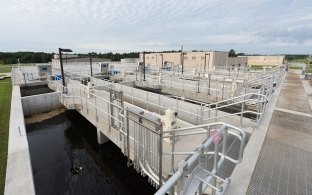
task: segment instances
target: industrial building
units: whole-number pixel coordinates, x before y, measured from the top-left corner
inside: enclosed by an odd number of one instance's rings
[[[228,57],[228,67],[231,67],[231,69],[244,69],[248,67],[248,57],[244,56],[239,56],[237,57]]]
[[[184,69],[185,70],[194,71],[192,70],[200,71],[204,71],[208,70],[217,69],[226,66],[228,58],[228,52],[218,51],[207,51],[203,52],[167,52],[169,53],[164,52],[146,53],[144,54],[145,58],[145,64],[148,66],[156,67],[164,69],[170,69],[175,70],[182,69],[182,64]],[[143,60],[143,53],[140,53],[140,58],[141,63]]]
[[[177,71],[181,71],[183,66],[184,71],[204,71],[220,69],[234,69],[238,70],[256,66],[273,67],[282,65],[285,61],[285,56],[248,56],[228,57],[228,52],[220,51],[206,51],[202,52],[160,52],[144,53],[144,57],[145,65],[150,68],[157,68]],[[143,53],[140,53],[139,60],[143,63]]]
[[[238,58],[242,57],[246,57],[248,58],[248,62],[247,62],[249,67],[254,66],[267,66],[271,67],[275,66],[279,66],[283,64],[284,64],[285,60],[285,56],[283,55],[272,55],[270,56],[238,56]]]

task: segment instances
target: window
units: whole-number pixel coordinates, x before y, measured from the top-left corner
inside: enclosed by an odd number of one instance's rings
[[[203,56],[202,55],[201,60],[204,60],[206,58]]]
[[[192,60],[196,60],[196,56],[192,56]]]
[[[146,58],[149,59],[149,57]]]
[[[188,59],[187,56],[184,56],[184,60],[187,60]]]
[[[154,56],[151,58],[154,59]]]

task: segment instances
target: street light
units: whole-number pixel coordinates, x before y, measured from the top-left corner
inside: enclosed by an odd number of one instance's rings
[[[181,62],[182,70],[182,74],[183,76],[184,66],[184,58],[183,45],[181,47]]]
[[[143,51],[143,72],[144,76],[143,81],[147,80],[145,78],[145,51]]]
[[[92,53],[89,53],[90,61],[90,68],[91,78],[93,76],[92,65]]]
[[[62,56],[62,52],[72,52],[72,50],[70,49],[59,48],[59,52],[60,62],[61,69],[62,79],[63,86],[66,87],[65,78],[63,67]]]

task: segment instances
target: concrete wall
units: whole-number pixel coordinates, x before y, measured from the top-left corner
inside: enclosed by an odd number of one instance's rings
[[[50,93],[42,94],[31,96],[25,97],[21,97],[24,116],[28,116],[34,114],[51,111],[51,110],[64,107],[63,106],[59,99],[59,92],[54,92]]]
[[[125,59],[121,59],[120,62],[123,63],[135,63],[139,62],[139,58],[123,58]]]
[[[228,58],[228,62],[227,64],[228,68],[237,69],[238,67],[241,68],[246,68],[244,67],[248,66],[248,57],[238,56],[240,57],[230,57]]]
[[[12,95],[11,106],[10,123],[9,130],[8,153],[5,186],[5,195],[20,194],[27,194],[31,195],[35,194],[34,182],[33,179],[31,162],[27,137],[22,106],[21,99],[20,90],[19,86],[13,86]]]
[[[285,59],[285,56],[246,56],[244,57],[248,57],[248,66],[256,65],[269,66],[279,66],[283,64]]]

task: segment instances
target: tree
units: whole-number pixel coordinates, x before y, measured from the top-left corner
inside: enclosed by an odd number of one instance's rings
[[[228,56],[231,57],[236,57],[236,54],[234,49],[232,49],[228,52]]]

